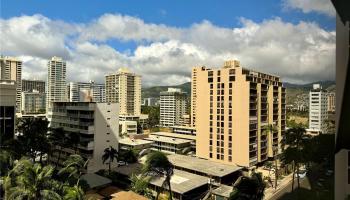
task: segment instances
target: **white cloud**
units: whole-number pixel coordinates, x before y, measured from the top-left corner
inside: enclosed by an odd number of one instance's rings
[[[265,72],[280,75],[284,81],[305,82],[334,79],[335,75],[335,32],[324,30],[315,23],[302,21],[297,24],[292,24],[276,18],[257,23],[248,19],[241,18],[241,27],[227,28],[217,26],[208,21],[197,23],[185,28],[180,28],[147,23],[139,18],[119,15],[106,14],[88,24],[71,24],[59,21],[55,21],[40,15],[16,17],[0,21],[1,28],[8,27],[1,36],[5,38],[2,53],[23,57],[24,65],[23,73],[26,78],[37,76],[45,78],[47,59],[55,55],[62,56],[67,59],[67,72],[69,81],[87,81],[91,79],[104,83],[104,75],[114,72],[120,67],[129,67],[133,71],[142,75],[143,85],[170,85],[179,84],[189,80],[192,66],[206,65],[210,67],[223,65],[224,60],[233,59],[239,59],[243,66]],[[133,42],[137,45],[134,50],[121,52],[109,45],[112,40]]]
[[[336,12],[330,0],[284,0],[284,5],[283,3],[284,8],[290,9],[299,9],[303,12],[305,13],[316,12],[320,13],[333,17],[336,15]]]

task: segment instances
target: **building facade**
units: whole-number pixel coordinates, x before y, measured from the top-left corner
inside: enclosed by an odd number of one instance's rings
[[[16,100],[16,92],[17,90],[16,81],[2,80],[0,82],[0,145],[2,145],[4,141],[8,140],[9,139],[14,138],[15,124],[15,120],[16,114],[15,116]]]
[[[111,147],[118,149],[118,140],[119,134],[118,115],[114,114],[118,112],[120,106],[116,103],[106,103],[84,102],[54,102],[52,112],[49,113],[50,128],[62,128],[69,139],[70,134],[79,134],[79,144],[72,145],[71,147],[66,147],[62,148],[57,145],[53,153],[49,160],[51,162],[57,162],[61,166],[64,160],[70,155],[76,153],[82,156],[85,160],[89,159],[86,171],[89,173],[93,173],[101,169],[107,169],[107,165],[103,164],[101,159],[105,149]],[[58,159],[59,155],[61,156],[59,162]]]
[[[335,112],[335,106],[336,105],[335,101],[336,103],[335,98],[335,94],[334,92],[330,92],[329,94],[328,92],[327,99],[327,111],[330,112]]]
[[[147,106],[158,106],[159,102],[160,101],[156,98],[144,98],[143,101],[142,105]]]
[[[22,94],[21,101],[22,99],[21,108],[21,113],[24,114],[36,114],[45,113],[46,109],[46,97],[45,93],[41,93],[38,91],[34,90],[31,92],[22,92]]]
[[[141,114],[141,76],[131,72],[126,68],[120,68],[116,74],[110,74],[105,76],[106,96],[106,102],[112,102],[110,103],[118,102],[120,106],[120,115],[136,115],[136,116]]]
[[[181,89],[173,88],[168,88],[168,91],[160,92],[160,125],[164,127],[176,126],[177,125],[182,125],[183,121],[182,117],[186,114],[187,108],[187,97],[186,93],[181,91]]]
[[[96,83],[94,81],[90,80],[91,81],[87,83],[79,82],[70,82],[67,86],[67,99],[71,102],[105,102],[105,85]]]
[[[327,91],[322,89],[322,86],[319,84],[314,84],[312,89],[309,94],[309,130],[307,131],[314,132],[324,132],[326,127],[325,121],[328,117],[327,110],[327,100],[328,102],[327,95]]]
[[[35,90],[39,92],[40,93],[45,93],[45,81],[39,80],[27,80],[23,79],[22,82],[22,92],[33,92]]]
[[[21,61],[16,58],[4,56],[0,56],[0,80],[9,80],[16,81],[16,112],[20,112],[21,99],[22,83],[22,61]]]
[[[62,58],[54,56],[49,62],[48,60],[48,74],[47,81],[46,108],[46,112],[50,111],[52,107],[51,103],[56,102],[63,102],[67,101],[66,96],[66,63]]]
[[[192,102],[196,105],[191,107],[192,118],[191,122],[196,128],[197,156],[203,158],[233,165],[234,164],[242,166],[250,167],[264,161],[281,153],[281,141],[285,133],[286,116],[285,115],[285,90],[279,77],[246,69],[241,67],[239,61],[234,60],[225,62],[223,67],[219,69],[211,69],[204,67],[194,67],[192,71]],[[276,130],[272,133],[267,131],[267,125],[274,126]]]

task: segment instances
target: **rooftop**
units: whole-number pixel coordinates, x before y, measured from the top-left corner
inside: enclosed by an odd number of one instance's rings
[[[109,179],[99,175],[92,173],[88,173],[90,174],[85,174],[81,176],[81,179],[85,180],[91,189],[94,188],[104,186],[109,184],[113,182]]]
[[[219,187],[213,190],[213,194],[224,197],[228,197],[227,198],[229,197],[231,192],[233,191],[233,187],[231,186],[221,184]]]
[[[168,157],[169,161],[173,163],[175,166],[190,170],[200,172],[209,175],[218,177],[222,177],[233,173],[238,171],[242,169],[242,167],[231,165],[224,164],[208,160],[202,159],[197,157],[187,156],[176,154],[172,154],[174,155],[168,155]]]
[[[121,191],[119,192],[118,192],[114,194],[112,194],[112,200],[132,200],[130,199],[135,200],[147,200],[149,199],[136,193],[131,191]]]
[[[170,182],[172,191],[181,194],[183,194],[190,191],[202,186],[206,185],[208,182],[208,178],[194,174],[189,173],[184,171],[174,169],[174,174],[171,178]],[[157,176],[152,178],[151,177],[150,184],[160,187],[162,186],[165,178]]]
[[[181,129],[185,129],[196,130],[196,128],[195,127],[185,126],[173,126],[169,128]]]
[[[178,144],[189,143],[192,141],[187,139],[183,139],[177,138],[169,137],[154,135],[149,135],[149,137],[148,138],[144,138],[145,140],[149,140],[154,141],[167,143],[174,144]]]
[[[141,145],[154,143],[152,141],[140,139],[131,139],[127,137],[125,138],[119,139],[119,143],[122,144],[132,146],[136,146]]]
[[[161,136],[172,138],[178,138],[190,140],[196,140],[196,136],[192,135],[188,135],[176,133],[164,132],[152,132],[154,133],[150,133],[150,135]]]

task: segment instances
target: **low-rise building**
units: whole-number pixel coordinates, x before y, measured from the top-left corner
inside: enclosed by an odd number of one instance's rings
[[[170,127],[172,128],[172,132],[180,134],[188,135],[192,135],[195,136],[196,134],[196,129],[195,127],[183,126],[172,126],[174,127]]]
[[[124,137],[126,138],[119,139],[119,149],[127,150],[128,149],[140,150],[147,149],[151,148],[153,141],[144,140],[142,139],[133,139],[128,137]]]
[[[162,152],[166,153],[175,154],[173,153],[180,154],[187,149],[190,149],[191,147],[191,140],[185,139],[175,138],[162,136],[156,135],[152,135],[152,134],[148,136],[150,137],[144,138],[144,140],[153,141],[151,150],[163,151]]]
[[[51,128],[63,128],[63,133],[69,138],[70,134],[79,134],[79,144],[75,144],[70,147],[65,147],[55,146],[53,154],[49,157],[49,161],[57,163],[61,166],[64,160],[70,155],[74,153],[81,155],[85,160],[89,159],[89,160],[86,170],[88,173],[92,173],[102,169],[108,169],[107,165],[103,164],[101,158],[106,148],[112,147],[118,149],[119,125],[118,118],[119,107],[118,103],[106,103],[84,102],[53,102],[53,111],[48,113]],[[112,164],[113,168],[117,164]]]
[[[195,153],[196,151],[196,136],[192,135],[181,134],[172,132],[152,132],[154,133],[150,133],[150,135],[166,137],[170,138],[174,138],[181,139],[190,140],[191,142],[191,149],[188,149],[192,152]],[[189,153],[189,151],[185,152],[183,153]]]
[[[137,121],[119,121],[119,131],[121,135],[126,135],[124,134],[128,135],[137,134]]]
[[[45,113],[46,109],[46,97],[45,93],[40,93],[39,91],[35,90],[31,91],[33,92],[22,92],[21,95],[22,95],[21,100],[22,100],[21,107],[21,113],[26,114],[36,114]]]

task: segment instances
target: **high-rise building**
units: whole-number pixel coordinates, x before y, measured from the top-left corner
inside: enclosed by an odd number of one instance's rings
[[[316,133],[323,132],[325,131],[326,125],[324,122],[327,118],[328,117],[327,112],[327,91],[323,89],[321,85],[319,84],[314,84],[312,89],[309,93],[309,127],[308,131],[312,133]]]
[[[101,159],[105,149],[111,147],[118,149],[119,125],[118,115],[119,105],[116,103],[106,103],[84,102],[54,102],[53,104],[52,112],[48,116],[51,128],[63,128],[64,133],[69,137],[72,134],[78,133],[79,139],[79,143],[74,144],[61,148],[57,146],[52,154],[49,158],[50,162],[58,162],[59,166],[62,166],[62,164],[70,154],[80,154],[85,160],[89,159],[86,173],[93,173],[99,170],[107,168],[107,165],[103,164]],[[112,166],[116,166],[114,162]]]
[[[144,98],[143,101],[142,105],[147,106],[157,106],[158,104],[159,103],[157,98],[153,98],[149,97],[151,98]]]
[[[54,102],[62,102],[67,101],[66,96],[66,63],[62,58],[54,56],[49,62],[48,60],[48,74],[47,81],[46,108],[46,112],[50,111],[52,106],[50,105]]]
[[[21,97],[22,85],[22,61],[21,61],[16,58],[4,56],[0,56],[0,80],[9,80],[16,81],[16,112],[20,112]]]
[[[225,62],[223,67],[219,69],[210,69],[206,67],[194,67],[192,70],[192,103],[195,105],[191,107],[192,121],[196,128],[196,143],[197,147],[196,154],[199,157],[233,165],[238,165],[250,167],[264,161],[281,153],[281,141],[285,133],[286,116],[285,113],[285,90],[279,77],[246,69],[241,67],[239,61],[234,60]],[[275,130],[272,133],[268,132],[268,126],[272,126]]]
[[[160,125],[164,127],[167,127],[181,125],[183,121],[182,118],[186,113],[187,107],[187,97],[186,93],[181,91],[181,89],[175,88],[168,88],[168,90],[163,92],[160,92]]]
[[[130,72],[127,68],[120,68],[116,74],[110,74],[105,76],[105,82],[106,102],[118,102],[120,105],[120,115],[132,115],[139,116],[141,112],[141,76],[135,74]]]
[[[103,84],[98,84],[91,80],[90,81],[89,83],[79,82],[70,82],[67,86],[67,97],[70,102],[82,102],[86,101],[99,102],[105,102],[105,85]]]
[[[333,92],[329,93],[327,95],[327,111],[330,112],[335,112],[335,93]]]
[[[39,92],[40,93],[45,93],[45,81],[39,80],[27,80],[23,79],[22,82],[22,92],[33,92],[35,90]]]
[[[22,92],[22,94],[21,101],[22,99],[21,108],[21,113],[24,114],[36,114],[45,113],[46,105],[46,97],[45,93],[41,93],[38,91],[34,90],[31,92]]]
[[[2,145],[4,141],[5,141],[14,137],[15,125],[15,118],[16,96],[16,91],[17,87],[15,81],[5,80],[1,80],[0,83],[0,145]]]

